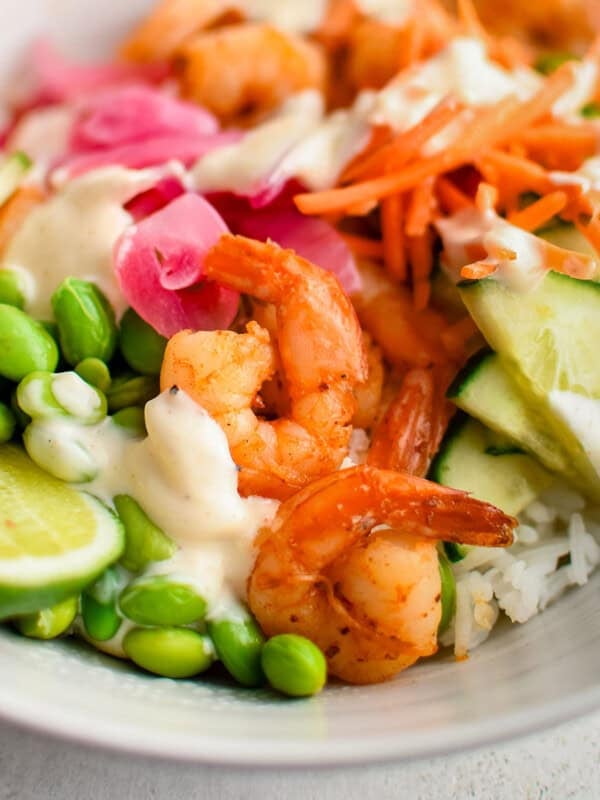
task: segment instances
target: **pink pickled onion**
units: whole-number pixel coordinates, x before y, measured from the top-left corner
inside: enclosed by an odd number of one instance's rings
[[[88,92],[121,83],[135,81],[148,81],[153,83],[161,81],[168,77],[170,70],[168,65],[160,63],[141,65],[123,63],[83,64],[67,61],[46,39],[40,39],[33,44],[28,61],[28,69],[33,76],[28,87],[30,96],[23,101],[27,107],[67,101],[83,95]]]
[[[221,195],[215,198],[215,205],[231,228],[233,232],[264,241],[270,239],[285,248],[293,249],[301,256],[335,275],[348,294],[358,291],[362,285],[354,258],[347,244],[335,229],[324,220],[300,214],[295,208],[271,207],[259,210],[252,210],[231,196]]]
[[[164,336],[168,337],[185,328],[208,330],[227,328],[235,317],[239,300],[238,293],[210,281],[202,281],[204,255],[228,229],[221,217],[207,201],[195,194],[184,194],[162,209],[127,230],[115,245],[114,260],[117,279],[124,296],[137,313]]]
[[[197,137],[215,134],[219,129],[218,120],[210,113],[199,106],[174,98],[155,88],[140,83],[113,87],[81,100],[71,134],[71,146],[74,151],[87,151],[91,149],[111,147],[155,137],[174,135]]]
[[[163,179],[154,187],[138,195],[128,202],[125,207],[136,222],[163,208],[170,202],[184,193],[184,189],[180,181],[175,176],[170,176]]]
[[[103,166],[118,165],[134,169],[138,169],[161,164],[171,160],[177,160],[188,165],[204,154],[212,150],[239,140],[244,134],[239,131],[231,130],[208,135],[192,135],[170,134],[127,143],[104,149],[95,149],[68,157],[60,162],[58,166],[65,170],[69,178]]]

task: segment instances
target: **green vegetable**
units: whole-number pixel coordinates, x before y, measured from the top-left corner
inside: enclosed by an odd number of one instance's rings
[[[0,269],[0,303],[14,306],[23,310],[25,303],[25,298],[22,287],[22,282],[18,273],[10,269]]]
[[[19,381],[29,373],[35,370],[45,370],[52,371],[56,368],[59,356],[58,349],[54,341],[41,324],[35,321],[21,310],[13,306],[5,304],[0,304],[0,375],[14,381]]]
[[[75,419],[85,425],[95,424],[106,417],[107,403],[105,396],[100,390],[89,384],[75,372],[53,373],[45,371],[35,371],[26,376],[20,383],[17,389],[17,401],[21,409],[34,420],[67,417]]]
[[[454,575],[449,560],[443,553],[439,553],[439,565],[441,584],[441,617],[438,629],[438,635],[443,633],[448,627],[455,613],[456,607],[456,587]]]
[[[192,586],[165,575],[158,575],[150,577],[144,577],[132,582],[124,589],[119,598],[119,604],[121,611],[126,617],[140,625],[173,626],[182,626],[191,624],[203,618],[207,609],[206,601]]]
[[[579,113],[585,118],[590,119],[596,119],[600,117],[600,104],[592,101],[584,106]]]
[[[157,526],[153,523],[134,499],[127,495],[117,495],[113,500],[117,512],[124,526],[126,534],[126,541],[125,550],[121,560],[122,565],[127,569],[133,572],[139,572],[150,563],[169,559],[177,550],[175,543]]]
[[[115,567],[109,567],[96,583],[86,589],[82,595],[81,602],[82,616],[86,633],[89,637],[98,641],[106,641],[114,637],[119,630],[122,621],[117,609],[117,598],[125,579],[121,572]]]
[[[0,206],[7,201],[21,184],[23,178],[33,164],[30,159],[25,153],[18,151],[3,159],[0,165]]]
[[[86,427],[80,424],[67,422],[65,426],[57,427],[54,419],[40,419],[29,424],[23,434],[23,442],[30,458],[40,467],[51,475],[69,483],[84,483],[93,480],[98,473],[99,466],[93,453],[88,447],[85,435]]]
[[[327,672],[327,665],[325,657],[319,648],[312,642],[304,637],[293,634],[280,634],[269,639],[263,647],[261,661],[264,672],[272,687],[285,694],[295,697],[303,697],[313,695],[321,691],[326,682]]]
[[[205,671],[214,662],[214,649],[209,637],[187,628],[166,627],[168,628],[136,628],[127,633],[123,641],[123,648],[128,657],[137,665],[148,671],[161,676],[172,678],[184,678],[191,677]]]
[[[146,434],[144,409],[138,406],[132,406],[123,408],[112,415],[112,421],[117,425],[123,428],[134,436],[141,437],[145,436]]]
[[[79,597],[70,597],[58,604],[35,613],[17,618],[14,623],[18,631],[26,637],[46,640],[53,639],[67,632],[78,614]]]
[[[121,321],[120,338],[120,350],[128,365],[134,370],[144,375],[156,375],[160,373],[164,351],[168,340],[159,334],[130,307],[125,313]]]
[[[156,377],[150,376],[137,376],[129,374],[120,376],[113,379],[110,389],[107,393],[109,411],[114,412],[130,406],[142,406],[154,397],[159,393],[159,383]]]
[[[455,563],[464,559],[468,553],[470,548],[468,545],[463,545],[453,542],[444,542],[444,547],[445,553],[450,562]]]
[[[52,296],[52,306],[59,331],[61,350],[68,363],[74,366],[85,359],[93,357],[105,362],[110,361],[117,343],[117,329],[114,312],[104,295],[94,284],[70,276],[62,282]]]
[[[218,656],[228,671],[237,682],[245,686],[252,687],[261,685],[264,680],[264,676],[261,664],[261,655],[264,642],[264,638],[257,624],[251,617],[240,620],[221,620],[210,622],[208,626],[208,632],[213,642]]]
[[[75,368],[75,372],[90,385],[94,386],[105,394],[109,390],[111,383],[111,377],[109,368],[104,361],[94,357],[88,357],[79,362]]]
[[[15,388],[12,392],[10,398],[10,407],[15,417],[19,429],[22,430],[26,428],[31,422],[31,417],[22,411],[17,401],[17,389]]]
[[[539,72],[545,75],[549,75],[557,69],[564,63],[574,60],[578,60],[577,57],[570,53],[554,51],[543,54],[538,58],[533,67]]]
[[[6,443],[13,437],[17,422],[16,417],[11,408],[0,401],[0,443]]]
[[[430,470],[430,475],[434,481],[443,485],[469,492],[477,498],[491,503],[511,515],[518,514],[554,481],[552,475],[533,459],[519,449],[515,452],[514,442],[502,439],[475,420],[460,414],[453,422],[445,436]],[[488,452],[491,446],[492,450],[501,455],[493,455]]]

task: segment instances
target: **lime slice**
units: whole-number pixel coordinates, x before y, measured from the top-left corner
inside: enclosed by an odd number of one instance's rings
[[[0,619],[47,608],[76,593],[92,581],[111,563],[119,559],[124,547],[124,533],[121,523],[112,512],[92,496],[79,491],[51,476],[36,466],[20,448],[6,444],[0,450]]]

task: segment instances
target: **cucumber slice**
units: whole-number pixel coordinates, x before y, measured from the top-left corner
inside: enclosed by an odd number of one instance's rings
[[[598,258],[598,253],[588,240],[573,224],[560,222],[537,233],[543,239],[556,246],[590,256],[594,258]]]
[[[600,500],[600,455],[595,441],[590,442],[582,434],[579,415],[573,411],[577,398],[586,404],[586,415],[591,419],[587,429],[592,437],[595,426],[591,407],[600,397],[600,370],[597,359],[597,343],[600,339],[600,283],[578,280],[559,273],[549,272],[538,286],[527,292],[515,292],[500,281],[489,279],[460,284],[460,293],[469,311],[491,347],[500,354],[503,365],[519,386],[528,409],[538,416],[539,424],[547,427],[550,434],[568,454],[571,470],[577,474],[576,486],[596,501]],[[565,413],[566,400],[572,405],[571,414]],[[600,417],[600,403],[595,414]]]
[[[577,480],[577,474],[571,469],[569,454],[557,441],[534,408],[528,405],[521,389],[504,366],[499,356],[492,351],[484,350],[476,355],[468,362],[449,388],[447,395],[457,406],[492,430],[502,435],[532,455],[550,470],[562,474],[571,481]]]
[[[23,178],[32,165],[32,162],[26,154],[21,152],[17,152],[3,160],[0,164],[0,205],[7,201],[19,186]]]
[[[491,503],[510,515],[518,514],[544,490],[553,482],[553,476],[526,453],[513,451],[504,455],[490,455],[486,451],[491,441],[497,441],[497,434],[493,434],[480,423],[462,414],[448,431],[430,471],[431,478],[440,484],[469,492],[477,498]]]

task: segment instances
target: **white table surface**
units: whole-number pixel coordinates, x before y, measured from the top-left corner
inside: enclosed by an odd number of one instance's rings
[[[0,723],[0,800],[194,800],[201,798],[220,800],[332,800],[339,798],[345,800],[463,800],[470,798],[477,800],[595,800],[600,797],[600,714],[595,714],[551,731],[494,748],[422,762],[338,770],[260,771],[203,768],[138,759],[80,747]]]

